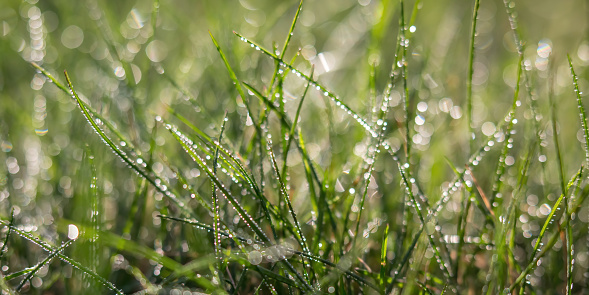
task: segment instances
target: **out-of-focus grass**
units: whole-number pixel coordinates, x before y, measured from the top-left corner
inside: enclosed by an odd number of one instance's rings
[[[589,57],[586,23],[587,4],[582,1],[479,1],[465,1],[306,1],[298,15],[299,2],[254,0],[226,1],[28,1],[0,0],[0,156],[1,290],[8,293],[233,293],[379,293],[536,294],[585,294],[589,288],[589,211],[587,207],[585,102]]]

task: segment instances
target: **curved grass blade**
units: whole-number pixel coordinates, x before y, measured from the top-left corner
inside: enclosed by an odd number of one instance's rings
[[[253,194],[258,197],[263,197],[261,190],[254,177],[250,175],[248,171],[244,167],[245,165],[240,161],[241,157],[240,155],[235,155],[227,149],[222,146],[221,143],[212,139],[205,133],[195,126],[188,120],[170,108],[168,110],[176,117],[179,119],[192,130],[197,133],[199,140],[207,145],[207,149],[199,149],[208,155],[212,156],[209,151],[210,150],[218,148],[222,156],[221,158],[228,168],[237,173],[238,176],[245,181],[248,185],[246,188]],[[232,161],[227,161],[225,157],[229,158]],[[172,125],[162,120],[165,124]],[[177,126],[173,128],[177,130]]]
[[[356,273],[349,270],[345,269],[338,265],[332,262],[317,256],[307,253],[295,250],[292,250],[293,254],[302,256],[309,259],[337,269],[346,275],[350,277],[359,283],[370,287],[377,291],[379,291],[378,287],[367,281]],[[214,230],[214,227],[195,220],[191,220],[162,215],[157,215],[161,218],[180,222],[192,225],[199,229],[205,230],[210,232]],[[248,243],[251,239],[230,232],[224,231],[220,231],[220,234],[225,237],[238,241]],[[259,240],[255,243],[262,243],[264,242]]]
[[[67,82],[71,92],[70,93],[77,102],[82,111],[83,114],[89,123],[107,146],[111,148],[116,155],[131,168],[151,184],[159,191],[177,205],[179,209],[183,211],[186,214],[191,215],[192,213],[186,207],[183,201],[182,201],[172,192],[168,188],[158,176],[153,177],[143,170],[136,161],[133,160],[112,141],[97,124],[91,115],[86,106],[76,93],[66,70],[64,71]]]
[[[242,88],[240,83],[230,65],[225,55],[216,40],[213,36],[209,30],[209,34],[213,42],[223,61],[230,76],[230,77],[234,84],[238,93],[241,97],[245,105],[249,115],[255,127],[259,132],[259,126],[255,120],[254,116],[252,112],[246,95]]]
[[[255,221],[245,210],[233,195],[229,193],[225,187],[209,168],[195,151],[188,143],[192,142],[181,134],[182,133],[172,131],[167,125],[166,127],[172,135],[180,144],[183,148],[191,157],[198,166],[200,170],[206,172],[209,178],[217,187],[231,204],[241,218],[249,228],[253,230],[256,235],[266,244],[271,244],[270,240]],[[308,291],[313,289],[288,261],[282,259],[281,261],[289,271],[296,275],[299,280]]]
[[[321,85],[315,80],[306,75],[279,57],[254,42],[247,39],[235,31],[234,34],[242,40],[271,58],[277,61],[279,65],[287,69],[298,76],[307,81],[313,87],[322,92],[324,96],[331,98],[336,104],[338,106],[349,114],[365,129],[374,137],[377,137],[377,133],[373,129],[367,122],[367,121],[351,109],[351,108],[341,101],[341,99]]]
[[[563,199],[567,196],[570,189],[575,183],[579,181],[583,171],[583,167],[581,167],[576,174],[572,177],[567,185],[566,190],[562,193],[553,206],[552,210],[547,217],[545,222],[542,228],[535,244],[532,253],[532,258],[538,250],[542,243],[542,239],[548,227],[552,222],[555,214],[559,207]]]
[[[134,170],[156,188],[160,192],[177,204],[178,204],[180,209],[186,214],[191,215],[192,213],[183,206],[183,202],[179,200],[175,194],[168,190],[168,186],[164,184],[164,181],[156,175],[150,175],[144,171],[119,147],[101,130],[96,122],[91,118],[94,116],[121,140],[121,144],[124,144],[130,148],[133,153],[134,151],[131,141],[127,140],[114,126],[86,103],[78,97],[74,90],[70,90],[58,81],[45,69],[35,63],[31,63],[33,66],[49,79],[60,89],[73,99],[81,108],[83,113],[87,120],[101,137],[101,138],[113,151],[117,155]],[[86,116],[89,112],[92,116]]]
[[[512,285],[509,287],[510,291],[514,289],[536,265],[537,261],[548,251],[550,250],[556,241],[559,237],[558,231],[549,241],[540,252],[539,248],[543,244],[542,241],[549,225],[553,223],[554,216],[556,213],[562,201],[568,194],[568,192],[572,186],[579,182],[583,170],[583,166],[581,166],[577,173],[571,178],[565,190],[556,201],[543,226],[538,237],[536,238],[536,242],[531,253],[532,253],[528,264],[524,270]],[[568,226],[569,218],[565,219],[566,224],[561,224],[559,227],[559,233],[563,226],[563,225]],[[565,210],[565,216],[567,211]]]
[[[234,182],[238,183],[243,188],[243,184],[240,179],[245,180],[246,184],[245,188],[255,197],[258,199],[264,211],[264,218],[266,218],[270,225],[274,235],[276,236],[276,231],[272,222],[271,217],[275,218],[282,221],[287,224],[287,228],[294,234],[293,225],[279,213],[279,209],[268,200],[253,181],[253,176],[249,176],[249,174],[240,163],[229,151],[222,147],[218,141],[210,140],[210,143],[222,153],[221,155],[226,156],[231,159],[234,165],[227,161],[222,157],[219,159],[223,159],[226,164],[228,164],[230,169],[237,169],[239,179],[233,175],[228,174]],[[200,148],[196,145],[185,135],[179,131],[176,126],[170,124],[163,121],[165,128],[174,134],[180,136],[187,146],[192,148],[196,155],[196,148],[204,152],[208,157],[211,154],[205,149]],[[208,210],[212,213],[214,211]]]
[[[89,112],[95,117],[100,120],[101,124],[104,124],[109,130],[115,134],[117,138],[121,141],[121,144],[125,144],[131,151],[135,152],[135,148],[130,140],[126,139],[124,135],[108,120],[101,115],[89,105],[83,101],[81,101]],[[77,103],[76,99],[72,95],[69,89],[58,81],[45,69],[37,64],[33,62],[31,64],[55,85],[66,94],[71,97],[73,101]]]
[[[583,203],[589,194],[589,190],[585,187],[582,195],[573,209],[569,211],[570,215],[565,212],[564,221],[559,225],[557,233],[556,231],[541,250],[535,247],[535,250],[532,254],[530,261],[526,267],[523,271],[511,285],[509,288],[509,292],[510,292],[523,282],[527,275],[536,267],[538,262],[548,251],[552,250],[557,241],[559,241],[561,237],[561,231],[567,228],[572,219],[570,218],[572,214],[576,214],[578,210],[582,208]],[[582,166],[575,176],[570,181],[574,180],[575,185],[579,183],[581,173],[583,168]],[[570,188],[571,184],[570,182],[568,188]],[[544,231],[544,227],[543,229],[542,234]],[[561,194],[561,199],[563,196]],[[548,224],[549,219],[547,219]],[[553,207],[553,211],[555,210]]]
[[[124,295],[125,294],[112,283],[103,278],[92,270],[84,266],[80,263],[62,254],[58,250],[57,256],[63,261],[78,269],[86,274],[91,278],[97,282],[105,286],[112,291],[120,295]],[[21,230],[14,226],[11,226],[11,229],[20,236],[37,245],[47,252],[52,253],[56,252],[57,248],[44,241],[28,232]],[[0,223],[6,226],[10,223],[0,219]]]
[[[297,136],[299,140],[295,141],[303,159],[303,162],[305,166],[305,172],[310,185],[311,198],[313,203],[314,208],[317,208],[316,212],[319,212],[318,219],[318,229],[315,236],[313,248],[312,248],[315,252],[322,229],[323,224],[322,222],[323,214],[326,212],[331,222],[331,226],[335,234],[337,231],[337,227],[332,212],[326,199],[322,197],[324,194],[323,187],[323,183],[320,179],[308,153],[305,148],[303,139],[299,129]],[[269,99],[264,96],[256,89],[247,83],[243,82],[244,86],[267,105],[270,109],[276,112],[283,125],[284,125],[290,130],[292,125],[286,115],[277,108]],[[318,185],[320,190],[320,196],[318,199],[312,184],[314,179]],[[319,209],[320,207],[324,210]]]
[[[589,165],[589,129],[587,121],[586,113],[582,101],[581,94],[578,83],[578,78],[575,72],[570,55],[567,54],[567,57],[571,73],[573,80],[574,91],[576,95],[579,114],[580,119],[583,130],[585,149],[585,160]]]

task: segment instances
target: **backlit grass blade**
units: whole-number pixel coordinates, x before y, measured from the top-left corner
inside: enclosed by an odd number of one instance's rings
[[[550,250],[556,241],[555,237],[557,238],[559,237],[558,233],[554,235],[544,247],[541,252],[539,248],[543,245],[542,241],[549,225],[553,223],[554,219],[554,216],[559,208],[560,204],[563,200],[568,194],[571,187],[579,182],[581,175],[582,175],[583,167],[581,166],[577,173],[571,178],[565,190],[556,201],[547,217],[538,237],[536,238],[536,242],[531,252],[532,254],[526,267],[515,282],[510,286],[510,290],[512,290],[524,279],[526,274],[530,272],[536,265],[536,263],[546,252]],[[564,219],[568,227],[568,219]],[[567,213],[565,209],[565,216]],[[562,228],[562,225],[558,228]]]
[[[10,221],[8,224],[8,230],[4,239],[4,241],[1,248],[0,249],[0,261],[2,261],[2,259],[7,248],[7,246],[10,236],[11,230],[14,224],[14,208],[12,208],[11,211],[11,216]]]
[[[467,119],[468,129],[470,141],[470,152],[472,152],[473,146],[474,132],[473,127],[472,117],[473,113],[472,106],[472,83],[474,72],[475,45],[475,40],[477,25],[478,13],[480,4],[480,0],[475,0],[470,39],[469,54],[468,66],[467,87],[466,103],[467,103],[466,117]]]
[[[12,225],[12,230],[20,236],[37,245],[47,252],[52,253],[56,253],[57,257],[63,261],[69,264],[75,268],[81,271],[97,282],[105,286],[112,291],[120,295],[125,294],[112,283],[103,278],[95,272],[83,265],[77,261],[70,258],[60,253],[57,248],[44,241],[30,233],[22,230]],[[0,219],[0,224],[7,226],[11,223]]]
[[[188,144],[189,140],[182,134],[178,132],[175,132],[170,129],[169,130],[171,134],[191,157],[197,165],[201,171],[205,172],[209,178],[231,204],[245,224],[266,244],[271,244],[270,240],[257,223],[245,210],[237,200],[225,187],[195,151],[192,146]],[[312,290],[312,288],[293,267],[292,265],[285,260],[280,260],[287,268],[291,272],[296,275],[299,280],[307,290]]]
[[[285,54],[291,39],[294,34],[294,30],[302,9],[303,0],[301,0],[299,3],[298,7],[292,22],[288,33],[284,44],[281,51],[276,54],[279,54],[281,59],[284,59]],[[269,90],[268,88],[269,93],[271,93],[273,89],[275,80],[277,76],[279,73],[280,65],[276,62],[276,67],[269,85],[270,85]]]
[[[101,123],[102,123],[114,134],[132,150],[134,150],[134,148],[131,141],[126,139],[114,126],[111,122],[102,116],[95,110],[93,108],[83,101],[80,101],[90,113],[95,117],[99,119]],[[53,83],[57,87],[73,99],[77,104],[77,100],[73,97],[71,92],[66,86],[62,84],[52,75],[45,69],[34,62],[30,64],[35,67],[39,71]]]
[[[532,252],[532,257],[533,259],[533,254],[537,252],[539,248],[542,244],[542,239],[548,227],[553,221],[554,216],[556,213],[562,201],[568,194],[571,187],[577,182],[578,182],[582,174],[583,168],[582,166],[576,174],[572,177],[567,185],[566,190],[562,192],[560,196],[556,201],[552,207],[551,212],[549,213],[537,239]]]
[[[343,268],[335,263],[329,261],[317,256],[307,253],[295,250],[292,250],[294,254],[302,256],[316,262],[318,262],[330,267],[336,268],[343,273],[359,283],[370,287],[378,291],[378,287],[367,281],[363,277],[352,271]],[[188,224],[195,226],[195,228],[205,230],[210,232],[214,232],[214,227],[198,221],[161,215],[159,217],[170,220],[172,220]],[[225,237],[242,242],[248,243],[249,238],[243,237],[237,234],[225,231],[220,231],[220,234]],[[254,241],[257,243],[263,243],[263,241]],[[296,285],[295,282],[291,284]]]
[[[223,263],[221,249],[221,236],[219,232],[221,226],[220,217],[220,209],[219,200],[216,193],[216,188],[214,184],[212,184],[212,196],[214,211],[213,210],[214,226],[214,242],[215,254],[218,260],[217,263],[217,275],[220,282],[224,282],[223,274]],[[215,148],[215,153],[212,164],[213,168],[213,173],[216,177],[217,171],[217,165],[219,157],[219,148]],[[218,142],[220,143],[222,140],[223,133],[225,129],[225,125],[228,120],[226,112],[225,114],[219,135]]]
[[[556,242],[560,240],[563,229],[566,229],[571,221],[571,215],[577,213],[579,209],[581,209],[585,200],[589,194],[589,190],[585,188],[581,196],[572,210],[568,211],[568,214],[565,209],[563,221],[559,224],[558,231],[553,234],[543,246],[541,250],[539,248],[542,244],[537,242],[529,262],[526,267],[509,288],[509,293],[513,290],[521,283],[525,280],[527,275],[537,266],[538,262],[548,251],[552,250]],[[569,183],[567,189],[570,189],[572,185],[578,185],[580,181],[580,176],[584,167],[581,167],[579,171],[575,174]],[[543,227],[541,232],[542,236],[545,232],[545,227]],[[556,203],[553,209],[552,208],[551,215],[556,209]],[[545,225],[549,224],[551,219],[547,219]],[[542,240],[539,236],[537,241]],[[563,198],[562,194],[559,200]]]
[[[588,164],[589,162],[589,129],[587,121],[587,116],[583,104],[581,95],[581,91],[579,90],[578,79],[573,66],[572,61],[569,55],[567,55],[569,65],[571,73],[573,80],[574,91],[577,99],[578,111],[581,123],[583,130],[584,143],[585,151],[585,159]]]
[[[312,202],[317,206],[318,218],[318,231],[316,231],[316,238],[312,250],[316,250],[316,244],[319,240],[319,235],[321,234],[323,225],[322,220],[322,216],[326,213],[330,220],[332,229],[336,232],[336,225],[334,221],[333,214],[326,201],[322,196],[324,195],[323,185],[323,181],[321,181],[308,153],[305,148],[302,136],[299,129],[299,132],[297,136],[299,140],[294,139],[301,154],[305,168],[307,179],[309,179]],[[276,113],[283,124],[290,130],[292,125],[284,113],[280,112],[278,108],[272,104],[272,102],[253,87],[247,83],[243,82],[244,86],[267,105],[270,109]],[[320,190],[319,194],[318,198],[312,184],[314,180],[318,185]]]
[[[412,185],[415,181],[407,179],[406,173],[404,168],[399,164],[398,166],[405,189],[406,193],[408,194],[421,223],[421,226],[425,228],[428,226],[421,210],[421,206],[416,199],[413,193]],[[428,234],[428,238],[433,251],[437,261],[438,261],[440,268],[443,272],[447,279],[449,279],[453,277],[450,271],[441,255],[435,242],[432,234]]]
[[[60,89],[73,99],[80,107],[84,115],[89,123],[98,134],[106,145],[110,147],[116,155],[118,155],[128,166],[134,170],[151,184],[159,191],[178,205],[180,209],[190,216],[191,213],[183,206],[183,202],[179,200],[175,194],[169,190],[167,186],[163,180],[155,175],[151,175],[140,167],[135,160],[131,159],[131,157],[119,147],[102,131],[96,122],[92,117],[95,117],[102,123],[121,140],[121,144],[124,144],[130,147],[133,152],[133,147],[131,141],[127,140],[111,123],[99,114],[86,103],[78,97],[72,86],[71,91],[53,77],[49,72],[40,66],[34,63],[31,64]],[[66,72],[66,78],[68,85],[71,84]]]
[[[388,277],[386,272],[387,268],[387,254],[388,240],[389,228],[389,224],[387,224],[383,235],[383,239],[381,245],[381,263],[380,268],[379,281],[381,288],[382,292],[384,292],[386,288],[386,278]]]
[[[3,274],[0,274],[0,290],[8,295],[12,295],[17,294],[7,285],[5,277],[4,278]]]
[[[513,146],[512,131],[517,121],[515,117],[515,112],[518,104],[520,84],[520,80],[522,75],[523,63],[523,59],[524,57],[522,52],[519,57],[518,62],[516,83],[515,86],[514,95],[510,112],[511,113],[510,120],[507,124],[506,129],[504,133],[504,141],[502,149],[497,165],[495,177],[495,181],[493,185],[492,193],[490,202],[493,203],[501,189],[503,184],[502,178],[505,172],[506,166],[505,162],[507,155],[509,151]]]
[[[401,77],[403,84],[403,93],[402,97],[403,103],[403,108],[405,119],[405,152],[406,162],[409,166],[407,168],[410,174],[411,168],[411,143],[412,145],[410,126],[411,116],[409,96],[409,91],[407,81],[407,62],[406,58],[407,52],[407,47],[409,46],[409,42],[410,41],[406,40],[405,31],[404,0],[400,0],[400,18],[399,25],[400,31],[401,53],[401,57],[400,61],[401,65]]]
[[[300,224],[297,218],[296,212],[295,212],[291,202],[290,197],[288,193],[287,188],[280,173],[274,154],[272,150],[272,142],[270,137],[267,138],[268,144],[267,148],[274,170],[280,187],[281,195],[283,196],[284,200],[287,205],[289,213],[293,219],[296,232],[295,237],[302,249],[304,253],[310,254],[310,251],[307,245],[306,239],[304,235]],[[304,273],[308,281],[309,280],[306,268],[305,267]]]
[[[228,169],[235,172],[237,176],[247,183],[246,188],[254,195],[263,197],[260,186],[252,175],[244,168],[245,164],[242,156],[233,152],[235,149],[226,148],[219,142],[211,138],[197,127],[194,125],[187,119],[170,108],[169,111],[176,117],[192,130],[197,133],[197,137],[201,142],[207,146],[207,148],[198,148],[202,151],[210,156],[213,156],[210,151],[215,149],[219,149],[222,162],[226,167]],[[162,119],[162,122],[172,128],[178,130],[178,128],[168,123]]]
[[[295,74],[299,77],[310,83],[311,87],[315,88],[326,96],[332,99],[338,107],[345,111],[350,115],[365,129],[374,137],[378,135],[367,122],[367,121],[355,112],[348,106],[339,98],[334,94],[321,85],[315,80],[306,75],[300,71],[290,64],[286,62],[282,59],[254,42],[247,39],[238,33],[234,32],[241,40],[249,44],[256,49],[260,51],[271,58],[277,61],[283,67]]]
[[[297,283],[289,278],[276,274],[258,265],[254,265],[249,263],[250,262],[246,259],[239,262],[247,265],[254,270],[258,272],[263,276],[267,276],[268,277],[295,287],[298,287]],[[192,220],[168,216],[160,215],[160,217],[166,219],[180,222],[194,226],[195,228],[205,230],[209,232],[214,232],[214,226],[208,225],[195,220]],[[246,243],[251,243],[251,239],[243,237],[231,232],[220,230],[219,234],[227,238],[231,239],[235,241]],[[263,243],[263,241],[257,240],[256,243]],[[245,251],[244,254],[248,254]]]
[[[11,273],[3,277],[6,280],[11,280],[20,276],[27,274],[33,270],[35,268],[33,267],[29,267],[22,269],[22,270]]]
[[[237,78],[226,57],[216,40],[213,36],[209,30],[209,34],[214,44],[224,63],[232,81],[233,82],[238,93],[242,99],[245,105],[249,115],[256,129],[259,129],[259,125],[255,120],[255,118],[248,101],[248,98],[242,88],[240,82]]]
[[[52,252],[44,259],[40,262],[34,267],[30,269],[30,270],[25,277],[19,284],[16,289],[17,292],[21,292],[20,291],[24,286],[42,267],[46,265],[54,258],[59,254],[73,242],[74,240],[70,239],[64,243],[58,248],[56,249]]]
[[[221,158],[229,166],[223,166],[237,173],[237,177],[233,175],[228,174],[234,182],[241,184],[243,188],[247,189],[260,203],[264,212],[264,216],[270,225],[274,235],[276,231],[272,222],[271,216],[286,223],[289,230],[292,230],[293,226],[289,221],[280,214],[279,209],[268,200],[253,181],[253,176],[249,176],[249,174],[236,158],[217,141],[210,140],[210,142],[214,148],[219,150]],[[184,134],[179,131],[177,127],[162,120],[166,129],[167,129],[173,134],[178,135],[191,150],[196,154],[197,151],[202,151],[208,156],[215,156],[210,154],[209,148],[203,149],[197,145]],[[231,159],[231,161],[225,161],[225,157]],[[212,210],[209,211],[213,214]]]
[[[90,196],[91,200],[90,216],[90,220],[93,232],[90,242],[90,252],[91,257],[90,259],[91,263],[90,268],[95,272],[98,270],[100,261],[99,260],[100,253],[98,244],[99,238],[99,233],[101,229],[101,220],[104,212],[103,212],[98,191],[98,180],[95,162],[94,161],[94,155],[89,146],[86,146],[87,157],[90,168]],[[97,286],[93,285],[91,289],[98,290]]]
[[[307,84],[303,93],[300,99],[300,101],[297,108],[294,119],[291,126],[285,151],[284,162],[281,174],[281,175],[284,179],[286,175],[287,161],[287,156],[290,149],[291,144],[295,136],[295,132],[300,116],[300,112],[302,108],[303,103],[310,85],[311,84],[307,82]],[[312,67],[311,72],[309,76],[312,77],[314,71],[314,67]]]
[[[151,176],[141,168],[137,162],[133,160],[112,141],[97,124],[86,107],[73,88],[73,86],[67,72],[64,73],[71,92],[70,93],[76,100],[84,116],[95,131],[106,145],[111,148],[116,155],[125,163],[154,186],[159,191],[177,205],[179,209],[189,215],[193,214],[185,206],[184,202],[182,201],[172,192],[168,188],[159,177],[155,177]]]
[[[462,174],[458,170],[448,158],[446,158],[446,161],[451,168],[455,174],[461,181],[466,191],[463,198],[462,205],[466,204],[462,210],[459,216],[457,227],[458,236],[459,240],[456,252],[457,259],[453,267],[453,274],[457,280],[458,270],[460,263],[461,255],[464,244],[464,237],[466,229],[467,223],[467,219],[471,203],[470,198],[475,194],[471,186],[467,185]],[[489,212],[485,211],[480,204],[480,202],[475,202],[488,219],[489,217]]]

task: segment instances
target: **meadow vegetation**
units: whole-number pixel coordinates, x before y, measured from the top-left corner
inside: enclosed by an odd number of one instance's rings
[[[583,92],[588,86],[589,45],[586,18],[586,1],[399,0],[289,1],[252,0],[224,1],[152,0],[123,1],[1,0],[0,7],[0,283],[2,294],[581,294],[589,292],[589,218],[588,193],[589,133]]]

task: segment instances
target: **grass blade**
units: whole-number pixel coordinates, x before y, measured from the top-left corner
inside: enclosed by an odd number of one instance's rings
[[[582,102],[581,91],[579,90],[578,79],[574,69],[570,55],[567,54],[568,61],[571,73],[573,80],[574,91],[576,95],[579,115],[581,123],[583,130],[584,141],[585,153],[585,160],[589,165],[589,129],[587,121],[586,113]]]
[[[11,211],[11,216],[10,221],[8,224],[8,230],[4,239],[4,241],[1,248],[0,249],[0,261],[1,261],[3,257],[6,250],[7,250],[7,246],[10,236],[12,226],[13,228],[14,222],[14,208],[12,208]]]
[[[519,284],[523,282],[527,275],[537,266],[537,262],[549,251],[553,248],[554,244],[560,239],[563,228],[566,229],[571,221],[570,215],[567,214],[565,209],[564,217],[564,221],[559,225],[558,230],[544,245],[542,249],[539,249],[543,237],[549,224],[552,223],[553,214],[557,209],[560,202],[564,197],[566,195],[562,194],[561,195],[555,204],[542,229],[534,247],[530,261],[526,267],[518,277],[511,285],[509,288],[509,292],[515,289]],[[574,208],[575,209],[569,211],[570,214],[576,213],[581,207],[589,192],[589,191],[585,189],[581,197]],[[573,177],[567,186],[567,190],[571,188],[574,185],[578,185],[583,168],[582,166],[577,173]]]
[[[42,267],[46,265],[66,248],[75,240],[71,239],[64,243],[58,248],[56,249],[52,252],[44,259],[40,262],[34,267],[30,269],[30,270],[25,277],[19,284],[16,289],[17,292],[21,292],[20,291],[24,286]]]
[[[335,103],[339,107],[350,115],[365,129],[374,137],[377,137],[377,133],[373,129],[367,122],[367,121],[355,112],[348,106],[339,98],[334,94],[321,85],[315,80],[306,75],[300,71],[290,64],[285,62],[284,60],[254,42],[249,40],[238,33],[234,32],[234,34],[240,38],[240,40],[249,44],[266,55],[275,60],[283,67],[295,74],[309,83],[313,87],[322,92],[324,96],[331,98]]]
[[[191,157],[198,166],[200,170],[205,172],[209,178],[217,187],[238,213],[240,217],[250,229],[252,229],[257,236],[266,244],[271,244],[270,240],[251,216],[245,210],[233,195],[229,193],[229,192],[221,182],[199,156],[192,147],[191,140],[187,139],[184,135],[178,132],[172,131],[171,126],[167,125],[165,126],[183,148]],[[285,260],[280,260],[287,268],[291,272],[296,275],[299,280],[307,290],[312,290],[312,288],[293,267],[292,265]]]
[[[149,182],[159,191],[177,205],[179,209],[190,215],[190,211],[185,206],[184,202],[182,201],[172,192],[168,188],[158,177],[152,177],[139,166],[140,164],[133,160],[123,151],[105,134],[92,117],[86,106],[75,91],[66,70],[65,75],[71,94],[78,104],[84,116],[97,134],[98,134],[105,144],[112,149],[115,154],[124,162],[141,176]]]
[[[280,174],[278,166],[273,152],[272,151],[272,143],[271,138],[272,137],[268,136],[268,145],[267,147],[278,182],[280,186],[280,190],[286,204],[287,204],[289,213],[293,219],[296,230],[296,233],[295,237],[299,243],[304,253],[310,254],[310,251],[307,245],[306,239],[303,233],[299,222],[297,218],[288,193],[287,188]],[[308,277],[306,270],[305,270],[304,274]],[[306,279],[309,281],[309,278]]]
[[[39,238],[34,236],[30,233],[22,230],[12,225],[12,230],[19,235],[24,238],[40,247],[45,251],[52,253],[56,253],[57,257],[86,274],[91,278],[97,282],[105,286],[112,291],[120,295],[125,294],[112,283],[103,278],[95,272],[76,261],[60,253],[57,248],[44,241]],[[7,226],[11,223],[0,219],[0,224]]]
[[[467,108],[466,115],[468,127],[468,132],[470,140],[470,151],[472,151],[473,147],[474,134],[472,118],[473,113],[472,104],[472,83],[474,72],[475,45],[475,41],[478,13],[480,4],[480,0],[475,0],[470,39],[469,54],[468,68],[467,85],[467,94],[466,98]]]
[[[381,288],[382,292],[385,292],[386,286],[386,280],[387,276],[386,272],[387,268],[387,250],[388,242],[389,226],[387,223],[383,237],[383,239],[381,247],[381,264],[379,281]]]
[[[255,118],[252,112],[246,95],[241,86],[240,82],[237,78],[226,57],[215,38],[209,30],[209,34],[224,63],[232,81],[234,84],[238,93],[242,99],[245,105],[249,115],[256,129],[259,129],[259,125],[256,123]]]

